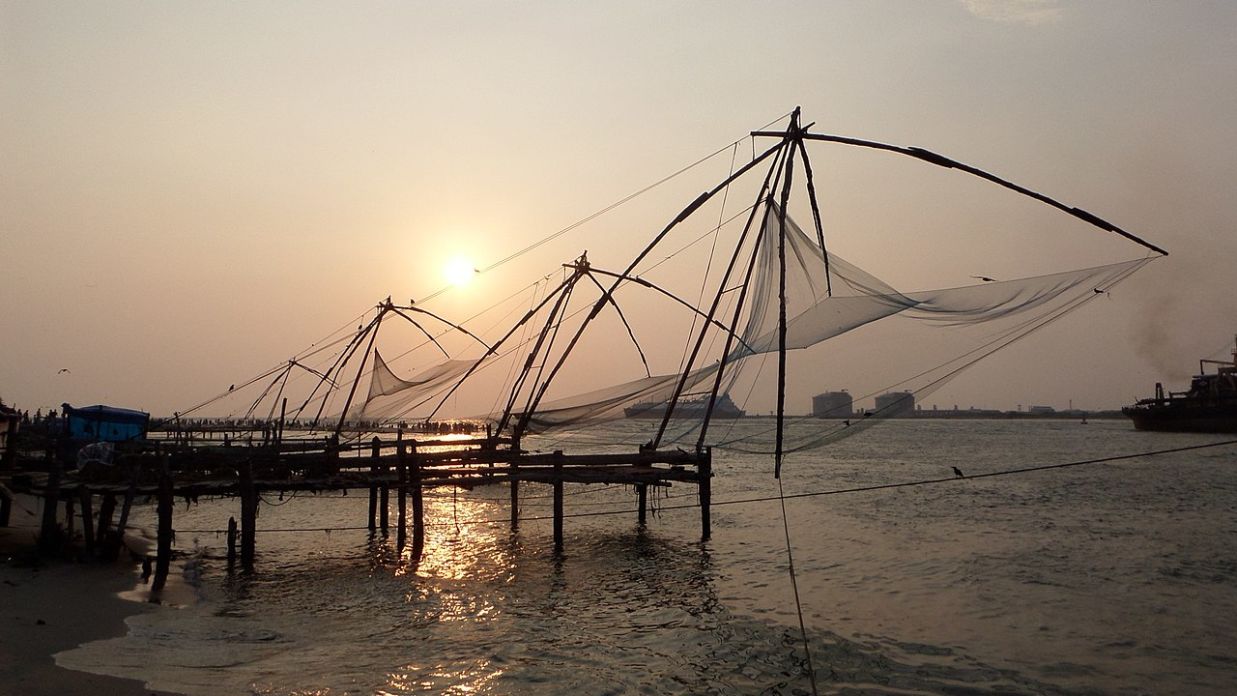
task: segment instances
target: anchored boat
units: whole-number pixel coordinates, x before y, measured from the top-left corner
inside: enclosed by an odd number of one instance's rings
[[[629,418],[663,418],[666,412],[667,402],[642,402],[624,409],[625,416]],[[701,417],[710,410],[710,399],[708,394],[697,398],[684,400],[678,404],[674,415],[678,417]],[[720,394],[712,405],[712,418],[740,418],[745,415],[745,411],[739,408],[733,401],[728,394]]]
[[[1137,430],[1180,432],[1237,433],[1237,337],[1231,361],[1200,360],[1199,374],[1192,378],[1189,389],[1183,392],[1165,392],[1161,383],[1156,383],[1155,397],[1138,400],[1134,405],[1123,408],[1122,412],[1131,419]],[[1212,374],[1207,372],[1208,364],[1216,368]]]

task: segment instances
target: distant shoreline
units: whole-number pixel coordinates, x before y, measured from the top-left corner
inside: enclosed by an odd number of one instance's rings
[[[1035,413],[1024,411],[1000,411],[981,409],[969,410],[925,410],[904,414],[886,416],[882,418],[901,420],[1080,420],[1129,420],[1120,410],[1087,411],[1075,410],[1044,413]],[[863,412],[848,415],[832,416],[796,415],[785,416],[794,419],[835,420],[860,419],[864,417]],[[770,414],[747,414],[743,418],[769,419],[777,417]]]

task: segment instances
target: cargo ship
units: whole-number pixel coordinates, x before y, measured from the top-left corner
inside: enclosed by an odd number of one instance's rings
[[[1134,405],[1123,408],[1122,413],[1131,419],[1137,430],[1179,432],[1222,433],[1237,433],[1237,338],[1231,361],[1200,360],[1199,374],[1192,378],[1189,389],[1184,392],[1165,392],[1161,383],[1156,384],[1154,397],[1138,400]],[[1208,365],[1214,368],[1214,372],[1207,372]]]
[[[701,397],[679,401],[674,408],[673,418],[702,418],[708,410],[709,397],[706,395]],[[664,418],[666,404],[662,402],[641,402],[624,409],[625,416],[629,418]],[[727,394],[722,394],[717,397],[712,414],[713,418],[731,419],[743,417],[746,413],[737,407]]]

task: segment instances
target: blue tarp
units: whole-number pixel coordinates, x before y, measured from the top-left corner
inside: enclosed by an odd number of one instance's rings
[[[66,433],[71,439],[97,441],[116,442],[145,438],[148,430],[150,415],[146,412],[100,405],[74,408],[67,404],[62,404],[66,427]]]

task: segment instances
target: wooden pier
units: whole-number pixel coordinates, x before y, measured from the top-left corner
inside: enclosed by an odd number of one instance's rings
[[[368,491],[367,529],[390,533],[389,498],[393,489],[397,497],[395,531],[402,546],[411,526],[412,558],[419,559],[424,552],[426,519],[422,493],[428,488],[509,485],[511,530],[519,527],[521,484],[543,484],[553,490],[553,542],[556,553],[563,550],[565,508],[563,489],[565,483],[631,485],[635,494],[637,525],[647,524],[648,487],[695,483],[699,488],[702,540],[710,538],[711,451],[653,450],[641,448],[633,453],[587,454],[533,453],[520,450],[507,439],[491,437],[468,439],[407,439],[399,432],[391,437],[341,443],[337,437],[279,440],[255,444],[148,440],[118,449],[111,466],[89,465],[70,473],[55,456],[27,461],[9,480],[13,491],[35,495],[45,500],[39,543],[50,551],[62,546],[76,518],[80,520],[87,554],[113,557],[119,549],[132,506],[140,500],[156,499],[158,524],[152,588],[162,587],[168,572],[175,529],[174,499],[233,498],[239,502],[237,517],[229,520],[228,557],[250,570],[255,564],[258,508],[263,493],[350,491]],[[58,524],[56,510],[64,505],[66,526]]]

